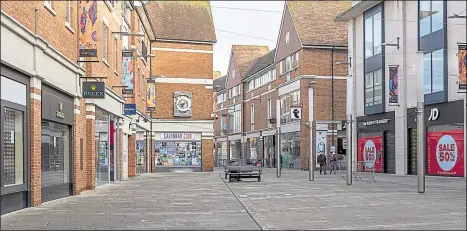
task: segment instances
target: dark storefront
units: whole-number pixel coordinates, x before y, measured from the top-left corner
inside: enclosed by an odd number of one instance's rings
[[[0,144],[1,198],[1,214],[7,213],[27,207],[30,196],[27,192],[30,190],[29,181],[29,136],[28,128],[29,122],[29,108],[30,102],[29,77],[22,74],[2,65],[1,68],[1,81],[0,131]]]
[[[74,121],[74,110],[73,98],[45,85],[42,85],[42,102],[41,145],[41,168],[42,202],[44,202],[72,195],[73,190],[72,171],[73,162],[72,155],[72,128]]]
[[[270,135],[272,136],[267,136],[263,137],[264,141],[264,149],[263,166],[266,167],[271,168],[275,168],[276,164],[276,156],[275,158],[276,149],[275,145],[276,141],[275,135]]]
[[[357,167],[359,171],[370,168],[374,168],[374,172],[395,173],[395,129],[394,112],[388,112],[369,116],[357,117],[357,131],[358,135],[357,144],[357,159],[358,163]]]
[[[425,105],[426,146],[425,153],[427,153],[426,158],[426,174],[430,175],[451,176],[464,176],[464,130],[463,124],[464,120],[463,116],[463,100],[452,101],[452,102],[437,104]],[[408,142],[408,169],[409,174],[417,174],[417,135],[416,108],[407,108]]]

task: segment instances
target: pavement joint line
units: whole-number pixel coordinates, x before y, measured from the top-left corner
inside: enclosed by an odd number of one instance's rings
[[[259,223],[248,210],[244,204],[243,204],[230,187],[227,183],[222,177],[220,173],[219,172],[219,176],[221,180],[227,187],[232,194],[240,204],[247,213],[249,216],[254,222],[260,230],[264,230],[262,226]]]

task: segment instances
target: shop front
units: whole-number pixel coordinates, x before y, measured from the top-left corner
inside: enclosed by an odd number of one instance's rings
[[[357,171],[372,171],[380,173],[395,173],[395,132],[394,112],[389,112],[385,113],[366,116],[357,117]]]
[[[464,106],[463,100],[452,101],[452,102],[437,104],[425,105],[426,144],[426,174],[430,175],[443,176],[464,177],[464,160],[465,156],[464,149],[464,119],[463,111],[459,109]],[[417,174],[417,135],[416,108],[408,108],[407,110],[409,142],[408,161],[409,174]]]
[[[30,102],[29,77],[13,70],[2,65],[1,70],[0,130],[0,156],[1,188],[1,204],[0,209],[2,214],[28,207],[29,189],[29,168],[28,161],[30,156],[28,151],[29,141],[29,106]]]
[[[246,155],[246,159],[247,163],[255,163],[260,159],[261,159],[260,155],[261,141],[259,135],[259,133],[252,135],[255,137],[247,137],[250,135],[247,135],[246,150],[247,150]]]
[[[227,141],[217,141],[215,145],[215,151],[216,155],[215,160],[215,167],[221,167],[227,165]]]
[[[173,171],[201,171],[202,156],[201,141],[201,133],[155,133],[155,154],[156,172]]]
[[[137,175],[141,175],[142,174],[147,173],[147,147],[146,132],[142,131],[138,131],[136,134],[136,171]]]
[[[300,134],[299,130],[294,132],[282,133],[281,136],[281,152],[282,168],[300,169]]]
[[[46,85],[42,85],[42,95],[41,106],[42,110],[41,133],[41,199],[44,202],[72,195],[73,191],[73,179],[72,174],[73,168],[72,147],[72,139],[71,135],[74,122],[74,107],[73,98],[58,91]]]

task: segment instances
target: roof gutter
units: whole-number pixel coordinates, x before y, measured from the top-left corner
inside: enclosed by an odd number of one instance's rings
[[[339,15],[335,17],[334,21],[339,22],[346,22],[356,17],[357,17],[367,10],[380,3],[381,1],[382,0],[377,1],[369,0],[363,0],[350,8]]]
[[[327,45],[303,44],[304,49],[305,48],[322,49],[326,49],[343,50],[347,50],[348,48],[348,46],[346,45]]]
[[[156,38],[156,41],[165,42],[171,42],[186,43],[203,44],[207,44],[212,45],[216,43],[216,42],[211,41],[207,41],[191,40],[182,40],[176,39],[160,38]]]

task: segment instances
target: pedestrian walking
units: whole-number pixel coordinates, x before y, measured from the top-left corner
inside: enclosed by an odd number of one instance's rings
[[[334,151],[331,155],[330,160],[331,167],[330,172],[331,175],[333,171],[334,169],[334,174],[336,174],[336,173],[337,157]]]
[[[320,176],[324,170],[324,174],[326,175],[327,174],[326,171],[325,167],[326,161],[326,157],[322,152],[318,157],[318,162],[320,166]]]

